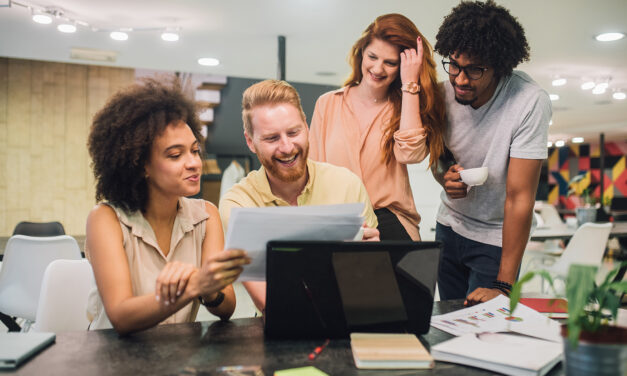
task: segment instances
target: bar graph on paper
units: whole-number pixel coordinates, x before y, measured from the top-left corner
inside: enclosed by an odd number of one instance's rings
[[[445,314],[431,317],[431,326],[457,336],[463,335],[468,333],[501,332],[513,331],[551,340],[559,339],[559,324],[553,320],[547,318],[529,307],[519,304],[513,315],[510,316],[509,301],[507,297],[501,295],[496,298],[484,303]]]

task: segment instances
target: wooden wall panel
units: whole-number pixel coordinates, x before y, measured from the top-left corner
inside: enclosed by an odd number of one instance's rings
[[[42,221],[58,220],[62,222],[68,234],[81,235],[85,233],[86,216],[95,203],[94,194],[94,182],[86,143],[93,115],[102,107],[113,92],[132,83],[134,79],[134,69],[92,66],[0,58],[0,236],[9,236],[18,222],[23,220]]]

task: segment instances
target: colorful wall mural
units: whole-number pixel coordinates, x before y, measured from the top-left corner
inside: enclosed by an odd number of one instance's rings
[[[604,191],[602,196],[600,190],[600,149],[599,144],[575,144],[562,147],[549,149],[548,166],[548,203],[570,207],[588,193],[597,203],[603,196],[603,203],[606,203],[614,197],[627,197],[627,171],[626,167],[627,141],[621,142],[605,142],[604,172]],[[569,184],[575,176],[581,176],[579,181]]]

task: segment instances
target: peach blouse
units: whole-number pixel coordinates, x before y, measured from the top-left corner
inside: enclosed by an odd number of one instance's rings
[[[407,172],[406,164],[421,162],[428,153],[424,129],[399,130],[394,133],[394,159],[387,165],[382,159],[383,136],[385,123],[389,119],[393,106],[388,103],[362,133],[358,121],[346,97],[350,87],[345,87],[325,94],[317,100],[311,124],[309,157],[314,160],[325,162],[348,168],[362,179],[374,208],[387,208],[397,216],[413,241],[420,239],[418,226],[420,218],[415,206]]]

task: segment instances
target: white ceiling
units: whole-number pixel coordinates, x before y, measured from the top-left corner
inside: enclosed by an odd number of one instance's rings
[[[56,61],[89,63],[70,59],[70,48],[77,47],[118,51],[117,66],[196,72],[252,78],[274,78],[277,74],[277,35],[285,35],[287,40],[286,72],[288,81],[341,85],[349,70],[346,57],[350,48],[365,27],[378,15],[394,12],[401,13],[412,19],[431,44],[443,19],[458,2],[454,0],[393,0],[381,1],[343,0],[239,0],[225,1],[203,0],[33,0],[16,1],[30,4],[61,8],[67,16],[87,22],[101,29],[111,29],[123,27],[143,28],[182,27],[181,39],[176,43],[162,41],[157,31],[131,32],[129,40],[122,42],[111,40],[106,32],[95,32],[80,26],[76,34],[63,34],[55,30],[55,24],[41,25],[31,21],[29,12],[23,7],[0,8],[0,56]],[[627,32],[627,0],[497,0],[515,15],[525,28],[531,49],[531,61],[520,66],[548,91],[560,95],[560,99],[554,102],[553,124],[550,128],[551,140],[583,135],[588,142],[598,139],[598,132],[604,131],[607,139],[627,140],[627,100],[618,101],[611,98],[612,89],[627,89],[627,38],[615,42],[601,43],[594,40],[596,34],[606,31]],[[595,78],[611,77],[610,88],[606,94],[594,95],[579,88],[583,77]],[[196,64],[199,57],[216,57],[222,62],[218,67],[203,67]],[[552,88],[550,82],[557,74],[570,79],[566,87]],[[316,72],[334,72],[332,76],[320,76]],[[440,68],[440,78],[445,79],[444,71]]]

